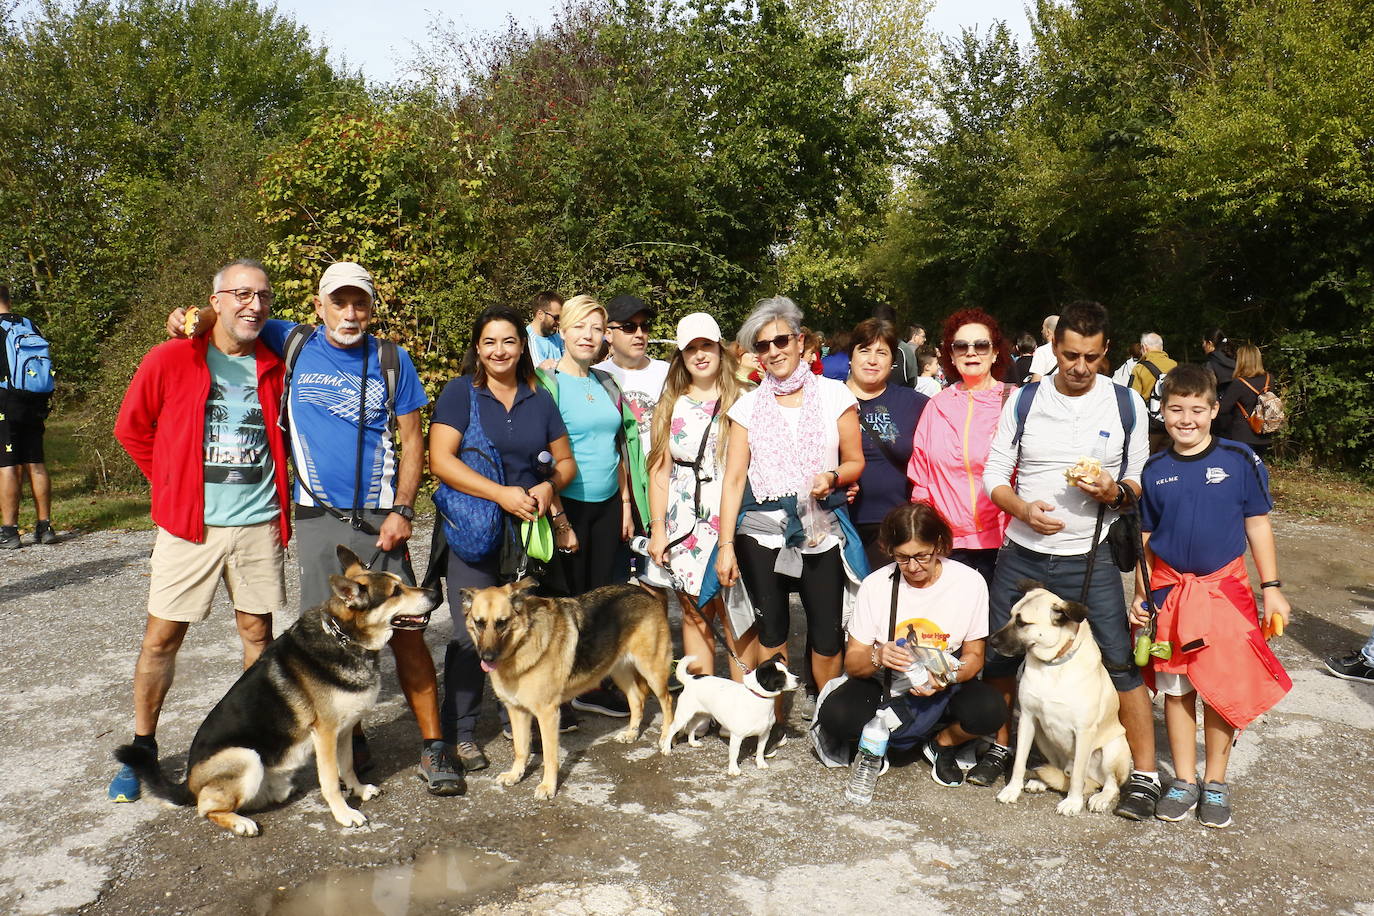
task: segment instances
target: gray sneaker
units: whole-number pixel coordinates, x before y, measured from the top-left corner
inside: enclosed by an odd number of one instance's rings
[[[463,795],[467,789],[465,777],[461,768],[457,764],[447,745],[437,741],[425,746],[417,770],[417,775],[426,782],[426,788],[430,795],[449,796]]]
[[[1200,796],[1200,790],[1197,784],[1175,779],[1171,783],[1156,805],[1155,817],[1163,821],[1174,822],[1180,821],[1197,808]]]
[[[0,526],[0,549],[19,549],[21,546],[20,534],[17,526]]]
[[[1203,788],[1198,810],[1198,819],[1205,826],[1215,828],[1224,828],[1233,824],[1229,794],[1229,787],[1226,783],[1206,782]]]

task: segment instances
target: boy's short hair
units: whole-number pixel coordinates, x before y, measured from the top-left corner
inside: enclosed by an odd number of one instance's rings
[[[1215,376],[1206,367],[1192,364],[1185,364],[1177,366],[1168,372],[1160,384],[1161,408],[1167,405],[1171,396],[1190,397],[1204,397],[1209,404],[1215,405],[1218,401]]]

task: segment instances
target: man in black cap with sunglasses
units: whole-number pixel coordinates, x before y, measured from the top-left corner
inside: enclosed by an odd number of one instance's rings
[[[410,584],[416,583],[407,545],[412,533],[413,503],[424,470],[425,448],[419,412],[429,401],[407,351],[367,333],[375,312],[376,289],[371,274],[358,263],[336,262],[323,271],[314,303],[318,326],[268,319],[260,335],[267,346],[284,357],[286,368],[286,423],[296,474],[294,497],[302,608],[314,607],[330,598],[329,575],[339,572],[335,550],[339,543],[349,547],[374,570],[394,573]],[[443,744],[438,715],[436,670],[420,628],[396,628],[391,639],[400,685],[423,737],[419,773],[431,795],[459,795],[467,788],[452,749]],[[364,766],[372,754],[360,732],[354,734],[354,767]],[[178,311],[169,318],[169,329],[177,329]]]

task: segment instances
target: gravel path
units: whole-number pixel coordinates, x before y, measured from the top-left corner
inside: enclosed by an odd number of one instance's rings
[[[1318,671],[1320,657],[1356,645],[1374,623],[1374,553],[1365,537],[1340,528],[1276,516],[1281,564],[1297,616],[1276,649],[1296,682],[1292,695],[1243,735],[1232,759],[1237,827],[1213,832],[1194,824],[1132,823],[1108,816],[1057,817],[1054,797],[1029,797],[1014,807],[1000,806],[987,789],[940,789],[921,765],[895,769],[881,780],[873,806],[849,809],[840,801],[846,774],[820,768],[795,737],[769,769],[727,778],[723,743],[656,756],[649,735],[629,747],[608,740],[620,723],[591,715],[565,741],[560,794],[552,804],[534,802],[535,776],[508,790],[492,778],[511,759],[488,700],[480,732],[494,767],[473,777],[467,798],[431,799],[412,775],[419,737],[397,689],[388,653],[381,704],[367,718],[384,795],[361,806],[371,821],[359,830],[342,830],[328,817],[308,767],[288,804],[261,814],[262,837],[237,839],[193,816],[149,801],[119,806],[104,799],[113,748],[131,733],[129,682],[143,624],[151,532],[100,532],[0,556],[4,689],[0,731],[7,767],[0,785],[0,913],[43,914],[76,910],[104,914],[191,913],[741,913],[855,912],[898,907],[907,912],[1324,912],[1374,915],[1374,856],[1368,824],[1374,821],[1374,687],[1341,682]],[[188,635],[158,738],[170,766],[180,767],[196,725],[237,675],[240,653],[228,606]],[[439,660],[452,623],[441,607],[427,636]]]

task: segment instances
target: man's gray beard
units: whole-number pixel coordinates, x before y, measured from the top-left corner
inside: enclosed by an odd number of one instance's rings
[[[364,333],[361,329],[347,334],[336,329],[328,329],[328,335],[334,342],[343,347],[350,347],[356,345],[361,342]]]

